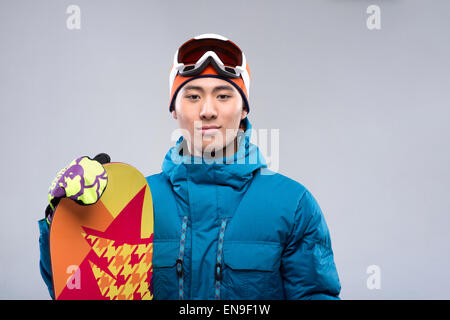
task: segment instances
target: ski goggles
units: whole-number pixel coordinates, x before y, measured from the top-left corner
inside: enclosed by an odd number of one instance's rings
[[[210,63],[220,75],[230,78],[238,78],[242,76],[247,72],[246,67],[246,61],[245,56],[241,49],[231,41],[218,35],[208,34],[196,37],[184,43],[177,51],[174,58],[174,71],[181,75],[186,77],[193,76],[200,74],[206,67]]]

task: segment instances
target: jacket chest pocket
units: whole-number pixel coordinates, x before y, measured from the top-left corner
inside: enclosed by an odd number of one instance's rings
[[[179,255],[179,241],[174,240],[172,241],[155,241],[153,244],[153,274],[152,278],[153,284],[154,298],[159,300],[178,299],[178,281],[176,269],[176,261]]]
[[[224,294],[223,298],[228,299],[283,299],[283,293],[282,282],[279,269],[281,260],[282,248],[280,244],[273,242],[257,242],[225,241],[223,249],[223,260],[225,267],[223,271],[223,278],[222,283]]]

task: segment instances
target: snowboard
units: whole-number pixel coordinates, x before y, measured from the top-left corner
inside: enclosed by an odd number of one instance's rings
[[[151,193],[145,177],[135,168],[125,163],[114,162],[103,165],[107,173],[108,181],[103,194],[94,205],[81,205],[68,198],[61,199],[55,211],[50,230],[50,252],[55,300],[149,300],[153,298],[152,279],[153,231],[153,206]]]

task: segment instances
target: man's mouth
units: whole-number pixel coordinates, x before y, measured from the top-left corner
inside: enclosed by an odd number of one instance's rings
[[[220,127],[221,126],[212,125],[208,125],[210,126],[203,126],[201,127],[202,133],[203,134],[211,135],[215,134],[219,131]]]

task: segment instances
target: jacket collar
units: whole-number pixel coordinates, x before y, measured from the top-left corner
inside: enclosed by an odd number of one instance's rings
[[[256,170],[267,167],[266,161],[256,145],[252,144],[250,140],[252,130],[252,126],[247,117],[244,119],[245,131],[239,129],[238,136],[238,148],[236,153],[232,156],[214,160],[196,156],[180,154],[185,143],[182,135],[178,140],[175,146],[168,151],[163,162],[162,169],[163,173],[167,176],[173,186],[180,185],[181,181],[189,180],[198,184],[216,184],[229,186],[239,189],[251,179]]]

